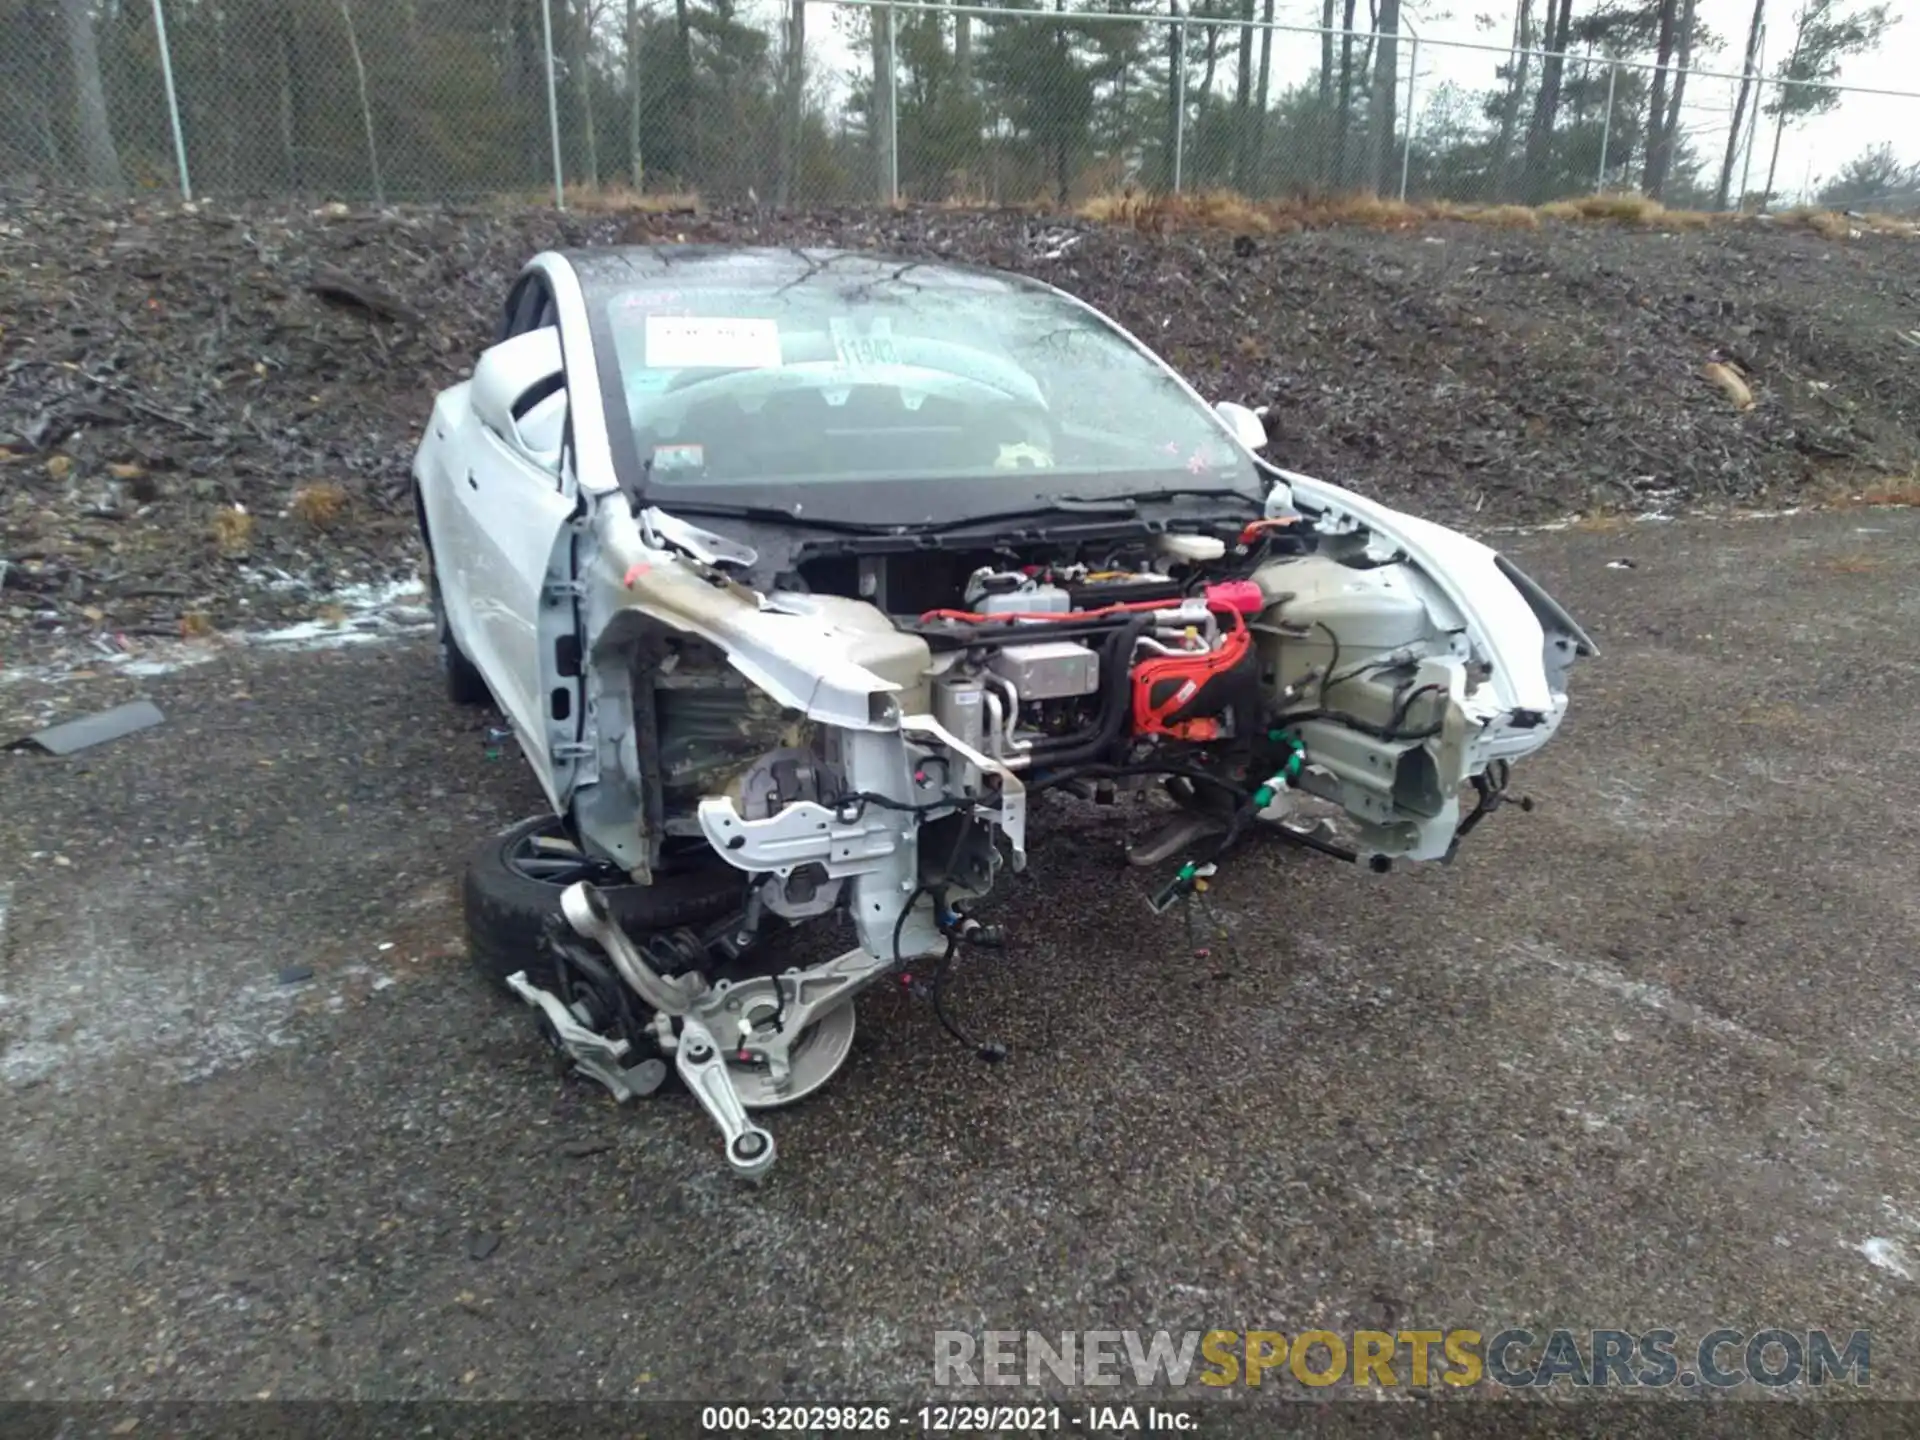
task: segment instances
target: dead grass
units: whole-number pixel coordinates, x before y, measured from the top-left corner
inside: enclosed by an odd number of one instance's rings
[[[1814,207],[1801,207],[1773,215],[1774,221],[1812,230],[1827,239],[1837,241],[1855,239],[1867,233],[1906,238],[1920,238],[1920,217],[1891,215],[1873,212],[1852,214]]]
[[[1839,212],[1811,207],[1799,207],[1778,214],[1777,219],[1798,227],[1809,229],[1827,239],[1837,241],[1851,238],[1855,229],[1853,222]]]
[[[1171,229],[1214,228],[1261,232],[1273,229],[1271,216],[1263,208],[1232,191],[1220,189],[1172,194],[1142,191],[1129,187],[1118,192],[1093,196],[1077,210],[1081,217],[1098,223],[1124,225],[1143,230],[1160,231]]]
[[[254,526],[254,516],[237,507],[216,511],[211,526],[214,542],[222,553],[232,555],[244,553],[250,542]]]
[[[1436,202],[1430,207],[1435,217],[1500,228],[1519,229],[1538,229],[1541,223],[1541,216],[1538,210],[1517,204],[1488,205]]]
[[[1578,532],[1598,534],[1611,534],[1626,530],[1633,522],[1631,516],[1624,511],[1602,510],[1585,513],[1570,521],[1569,528]]]
[[[1224,230],[1242,234],[1283,234],[1322,229],[1416,230],[1441,221],[1503,229],[1538,230],[1544,222],[1602,224],[1648,230],[1695,230],[1719,225],[1766,224],[1806,229],[1836,243],[1870,233],[1920,239],[1920,217],[1867,214],[1852,216],[1813,206],[1759,216],[1673,209],[1635,192],[1605,192],[1533,206],[1442,201],[1405,201],[1363,193],[1256,201],[1225,187],[1163,194],[1130,185],[1098,192],[1067,208],[1082,219],[1160,234],[1184,230]],[[636,191],[622,182],[592,188],[575,182],[564,190],[567,210],[592,215],[684,215],[705,213],[702,198],[696,191]],[[994,205],[972,177],[957,177],[948,198],[931,203],[933,208],[957,211],[996,209],[1056,215],[1062,208],[1048,195]],[[499,197],[501,204],[515,208],[552,206],[551,190]],[[890,208],[917,208],[917,203],[903,199]],[[1107,175],[1082,177],[1097,186]]]
[[[347,510],[348,496],[345,488],[334,482],[320,482],[298,488],[291,497],[290,510],[295,517],[314,529],[325,530],[334,525]]]
[[[1298,213],[1301,222],[1311,228],[1324,228],[1342,225],[1381,230],[1410,229],[1433,217],[1428,207],[1395,199],[1360,194],[1333,198],[1300,206]]]
[[[701,197],[695,191],[654,192],[636,191],[625,185],[591,188],[574,184],[565,188],[567,209],[584,213],[611,214],[669,214],[698,213],[702,207]]]
[[[606,215],[681,214],[700,212],[703,203],[697,192],[666,191],[660,192],[636,191],[624,183],[594,187],[573,183],[565,186],[563,191],[566,209],[571,213]],[[552,208],[554,200],[552,188],[537,192],[515,192],[498,196],[496,202],[502,209]]]
[[[1867,506],[1920,507],[1920,472],[1909,476],[1892,478],[1866,487],[1858,492],[1857,503]]]
[[[1904,216],[1867,212],[1852,218],[1852,223],[1863,230],[1874,233],[1911,238],[1920,238],[1920,216],[1908,215]]]
[[[1764,222],[1753,216],[1673,209],[1635,192],[1606,192],[1533,206],[1399,200],[1366,194],[1255,201],[1228,189],[1216,189],[1168,194],[1127,187],[1094,195],[1073,209],[1081,219],[1157,233],[1194,229],[1222,229],[1244,234],[1287,233],[1310,229],[1349,228],[1408,231],[1444,221],[1507,229],[1537,230],[1544,222],[1609,225],[1645,230],[1682,231],[1737,224],[1784,224],[1813,231],[1830,240],[1845,240],[1867,231],[1920,238],[1920,221],[1891,216],[1851,216],[1813,207],[1770,215]],[[963,202],[950,202],[949,208],[967,208]]]
[[[1856,472],[1829,476],[1809,497],[1814,506],[1829,509],[1869,508],[1879,507],[1920,508],[1920,468],[1908,474],[1891,476],[1879,475],[1862,476]]]
[[[1562,221],[1583,221],[1651,229],[1696,229],[1731,218],[1697,211],[1669,209],[1658,201],[1632,192],[1606,192],[1539,206],[1539,213],[1543,218]]]

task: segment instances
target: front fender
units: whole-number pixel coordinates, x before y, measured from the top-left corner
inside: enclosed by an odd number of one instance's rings
[[[1597,657],[1598,647],[1566,610],[1506,557],[1477,540],[1428,520],[1405,513],[1328,482],[1280,470],[1296,505],[1317,513],[1322,523],[1347,520],[1397,547],[1432,588],[1429,603],[1443,622],[1458,621],[1478,655],[1492,668],[1487,683],[1496,702],[1483,743],[1489,751],[1508,757],[1536,749],[1556,730],[1567,705],[1567,676],[1576,658]]]

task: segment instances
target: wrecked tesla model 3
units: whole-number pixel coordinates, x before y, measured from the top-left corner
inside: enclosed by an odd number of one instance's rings
[[[492,701],[504,713],[551,807],[483,846],[466,873],[467,940],[476,965],[529,1004],[570,1066],[624,1099],[653,1092],[675,1070],[714,1118],[738,1174],[764,1175],[775,1145],[751,1113],[812,1094],[847,1058],[856,993],[881,976],[982,934],[965,909],[1026,860],[1027,802],[1044,788],[1164,787],[1178,826],[1133,858],[1182,862],[1148,902],[1161,910],[1191,894],[1216,857],[1257,829],[1381,870],[1398,858],[1443,861],[1504,794],[1512,764],[1546,745],[1563,720],[1570,667],[1595,647],[1564,610],[1500,554],[1462,535],[1261,459],[1265,430],[1255,411],[1206,401],[1147,346],[1079,299],[1034,280],[966,266],[854,252],[677,246],[543,252],[512,284],[498,336],[466,380],[440,393],[412,466],[446,681],[456,701]],[[759,959],[772,933],[829,919],[852,923],[853,947],[805,968]],[[1337,807],[1351,845],[1289,817],[1302,796]]]

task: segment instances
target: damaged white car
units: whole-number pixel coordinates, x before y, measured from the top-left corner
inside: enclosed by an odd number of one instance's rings
[[[1143,900],[1161,910],[1186,897],[1231,844],[1260,831],[1382,871],[1396,859],[1443,860],[1504,794],[1512,763],[1545,746],[1563,721],[1570,668],[1596,648],[1565,610],[1500,555],[1467,537],[1261,460],[1263,423],[1238,404],[1210,405],[1141,342],[1077,298],[1030,279],[957,265],[850,252],[680,246],[543,252],[512,285],[498,341],[436,403],[413,465],[446,679],[454,699],[497,704],[545,791],[551,810],[490,840],[466,873],[468,941],[476,965],[531,1005],[566,1062],[623,1099],[653,1092],[676,1070],[722,1131],[726,1159],[742,1176],[764,1175],[776,1148],[752,1113],[795,1101],[824,1085],[849,1054],[856,993],[883,976],[987,936],[966,909],[1026,859],[1029,798],[1060,785],[1100,798],[1150,784],[1173,796],[1175,825],[1133,857],[1173,869]],[[851,923],[852,949],[807,968],[763,959],[768,937],[796,925]],[[1295,817],[1302,795],[1338,807],[1350,845]]]

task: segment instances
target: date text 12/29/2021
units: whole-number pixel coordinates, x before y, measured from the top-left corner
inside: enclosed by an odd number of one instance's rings
[[[1197,1408],[1127,1405],[1046,1406],[938,1404],[904,1408],[879,1405],[774,1405],[710,1405],[701,1409],[700,1430],[709,1435],[902,1433],[908,1435],[1066,1433],[1133,1431],[1194,1434],[1200,1428]]]

